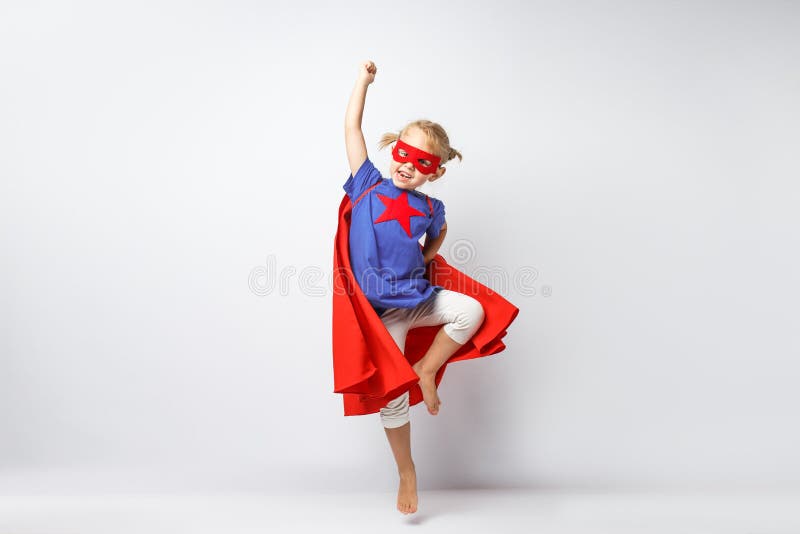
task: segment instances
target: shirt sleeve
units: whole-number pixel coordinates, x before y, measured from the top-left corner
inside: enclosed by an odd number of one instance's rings
[[[363,163],[354,176],[350,175],[343,187],[353,203],[371,186],[382,179],[380,172],[376,169],[368,157]]]
[[[433,206],[433,215],[431,223],[426,232],[429,238],[435,239],[439,236],[441,229],[445,222],[445,206],[440,200],[432,198],[431,199]]]

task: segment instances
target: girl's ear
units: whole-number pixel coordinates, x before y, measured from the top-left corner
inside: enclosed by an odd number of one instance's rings
[[[446,167],[439,167],[441,168],[437,169],[436,174],[435,176],[430,178],[429,181],[434,181],[443,176],[446,171]]]

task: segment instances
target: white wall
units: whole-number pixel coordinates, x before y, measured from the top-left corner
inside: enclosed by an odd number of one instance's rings
[[[797,335],[800,107],[800,6],[789,2],[712,2],[382,3],[140,2],[123,5],[87,2],[5,2],[0,9],[0,433],[0,492],[48,492],[391,489],[396,472],[377,416],[344,418],[340,398],[332,393],[329,285],[318,281],[316,294],[295,273],[330,271],[337,207],[348,172],[342,132],[344,111],[360,60],[373,59],[380,70],[367,98],[363,127],[373,161],[388,170],[389,153],[375,148],[380,135],[422,116],[443,123],[465,160],[427,190],[447,205],[449,234],[441,253],[468,272],[537,270],[532,297],[520,285],[494,283],[521,310],[500,356],[452,365],[441,388],[442,412],[436,419],[413,409],[414,451],[422,488],[479,486],[686,487],[800,486],[800,429],[797,422],[800,339]],[[250,273],[273,262],[272,275],[294,273],[285,290],[258,297],[248,285]]]

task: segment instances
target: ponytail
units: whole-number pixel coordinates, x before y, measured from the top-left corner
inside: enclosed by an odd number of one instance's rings
[[[378,144],[378,149],[382,149],[390,145],[395,142],[399,139],[400,135],[396,133],[385,133],[381,138]]]

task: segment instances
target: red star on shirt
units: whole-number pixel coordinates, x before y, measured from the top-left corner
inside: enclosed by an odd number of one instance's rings
[[[395,199],[378,193],[377,196],[386,207],[385,211],[373,222],[376,223],[392,220],[397,220],[409,237],[412,237],[410,226],[410,218],[413,216],[421,216],[426,217],[426,214],[410,206],[408,199],[408,192],[404,191]]]

